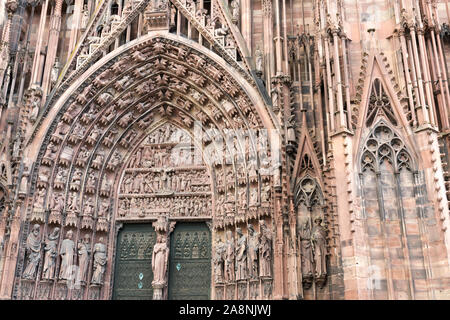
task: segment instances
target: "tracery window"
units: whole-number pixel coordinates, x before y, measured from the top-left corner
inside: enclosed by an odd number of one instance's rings
[[[382,205],[379,212],[382,219],[386,218],[386,215],[393,214],[397,211],[393,204],[398,208],[401,203],[401,196],[402,183],[414,182],[412,167],[412,159],[404,143],[394,131],[382,120],[375,128],[369,136],[364,146],[361,161],[361,170],[363,190],[368,190],[363,196],[369,196],[368,200],[370,201],[370,195],[379,194],[381,198],[379,200]],[[393,203],[387,203],[387,200],[392,198]],[[377,192],[373,193],[373,187]]]
[[[360,184],[364,223],[366,232],[370,268],[368,286],[372,291],[374,299],[412,299],[417,286],[413,284],[418,278],[419,272],[424,272],[424,265],[422,250],[421,230],[422,230],[419,197],[416,193],[416,174],[414,161],[404,142],[394,130],[382,119],[377,123],[364,144],[361,154],[360,163]]]

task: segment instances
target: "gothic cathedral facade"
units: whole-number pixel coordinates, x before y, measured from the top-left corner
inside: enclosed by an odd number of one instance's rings
[[[0,299],[28,300],[185,299],[247,300],[264,299],[450,299],[450,86],[450,3],[444,0],[0,0]]]

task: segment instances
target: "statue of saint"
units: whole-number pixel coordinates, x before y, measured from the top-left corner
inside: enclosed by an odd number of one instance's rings
[[[313,250],[315,266],[315,278],[321,278],[325,277],[327,273],[326,268],[326,231],[322,224],[322,218],[319,216],[314,219],[314,225],[312,230],[311,239]]]
[[[261,73],[262,72],[263,60],[263,56],[262,52],[259,47],[257,47],[254,54],[255,54],[255,57],[256,71]]]
[[[73,240],[73,233],[70,229],[66,234],[66,238],[62,242],[60,251],[61,259],[61,266],[60,270],[59,279],[66,280],[73,280],[72,273],[72,269],[74,265],[75,244]]]
[[[248,225],[248,231],[249,235],[248,244],[248,265],[249,277],[252,279],[257,279],[259,274],[258,271],[258,263],[259,241],[259,235],[254,229],[253,225],[249,224]]]
[[[60,68],[61,70],[61,65],[57,56],[55,59],[55,62],[51,70],[50,76],[50,80],[52,85],[55,85],[58,79]]]
[[[157,234],[157,242],[154,246],[152,256],[152,262],[153,280],[152,284],[160,285],[164,285],[166,282],[166,277],[167,265],[169,254],[169,249],[166,242],[167,242],[166,236],[162,234]]]
[[[87,273],[91,252],[90,235],[86,234],[83,239],[83,240],[78,243],[78,254],[79,264],[77,276],[77,283],[86,283]]]
[[[272,275],[271,269],[272,251],[272,233],[267,227],[264,220],[260,220],[260,242],[259,246],[260,250],[260,277],[271,277]]]
[[[83,8],[82,18],[81,23],[81,29],[84,30],[86,29],[89,21],[89,11],[86,4],[85,4]]]
[[[239,23],[240,11],[240,1],[238,0],[233,0],[231,1],[232,13],[232,20],[234,24],[238,24]]]
[[[225,269],[225,280],[226,282],[230,282],[235,280],[235,261],[234,238],[232,234],[232,231],[228,230],[226,234],[227,239],[226,240],[225,266],[224,271]]]
[[[246,280],[247,278],[247,238],[243,233],[240,227],[236,228],[236,232],[238,237],[236,249],[236,280]]]
[[[44,255],[44,263],[42,277],[44,279],[53,279],[54,277],[55,269],[56,265],[57,249],[58,242],[60,229],[57,227],[55,227],[52,232],[52,233],[48,235],[45,245],[44,250],[45,254]]]
[[[91,279],[92,284],[96,284],[101,285],[103,280],[103,275],[106,267],[107,257],[106,246],[103,242],[103,237],[99,237],[99,242],[94,245],[93,253],[94,255],[92,281]]]
[[[27,261],[27,265],[23,273],[23,279],[34,279],[37,267],[40,259],[41,253],[40,254],[41,249],[40,228],[39,224],[34,224],[32,230],[27,239],[26,246]]]
[[[225,243],[219,238],[216,239],[215,251],[214,260],[213,258],[215,277],[215,283],[223,283],[224,279],[224,257],[226,249],[225,247]]]
[[[297,232],[299,237],[300,242],[301,264],[303,281],[308,283],[312,280],[313,274],[312,272],[313,268],[313,256],[311,242],[311,228],[310,221],[309,217],[301,217],[298,222]]]

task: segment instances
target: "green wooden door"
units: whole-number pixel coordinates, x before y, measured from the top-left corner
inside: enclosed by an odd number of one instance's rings
[[[211,233],[205,223],[182,223],[178,222],[171,236],[169,264],[169,279],[168,298],[172,300],[189,300],[210,299],[211,273]]]
[[[151,262],[153,247],[156,241],[156,234],[151,224],[127,224],[119,232],[116,250],[116,259],[114,279],[113,299],[128,300],[151,300],[153,293],[151,284],[153,277]]]

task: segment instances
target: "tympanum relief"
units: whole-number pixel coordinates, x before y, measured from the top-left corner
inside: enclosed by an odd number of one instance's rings
[[[130,157],[123,174],[119,190],[118,211],[118,219],[143,218],[148,218],[160,216],[210,218],[212,210],[212,200],[211,183],[207,167],[202,163],[196,164],[193,158],[194,151],[191,143],[184,143],[188,134],[172,125],[166,125],[149,135]]]

